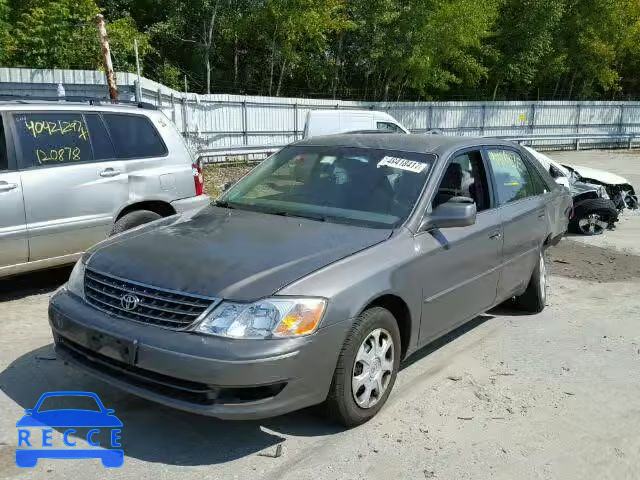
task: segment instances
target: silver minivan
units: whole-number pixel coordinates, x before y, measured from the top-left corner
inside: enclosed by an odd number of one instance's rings
[[[111,235],[166,216],[206,205],[209,201],[203,190],[202,172],[173,123],[159,110],[144,104],[103,104],[93,101],[40,101],[17,100],[0,102],[0,277],[74,262],[85,249]]]

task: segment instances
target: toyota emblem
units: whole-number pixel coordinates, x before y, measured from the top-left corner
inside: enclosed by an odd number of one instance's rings
[[[139,304],[140,300],[137,296],[133,294],[127,293],[121,297],[120,302],[122,308],[126,311],[131,311],[135,309]]]

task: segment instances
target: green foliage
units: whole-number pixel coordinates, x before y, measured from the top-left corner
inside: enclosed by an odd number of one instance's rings
[[[445,99],[460,95],[475,98],[610,98],[640,95],[640,2],[636,0],[165,0],[0,0],[0,64],[47,68],[101,68],[101,61],[93,17],[101,10],[106,16],[116,70],[135,71],[134,39],[138,40],[145,75],[182,91],[185,75],[191,90],[219,92],[387,100]]]

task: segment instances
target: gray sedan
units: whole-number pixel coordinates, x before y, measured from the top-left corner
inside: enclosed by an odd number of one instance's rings
[[[506,300],[530,312],[539,312],[545,307],[546,287],[545,249],[560,240],[567,227],[572,197],[517,145],[492,139],[388,134],[384,135],[348,135],[314,138],[290,145],[260,164],[212,205],[198,212],[163,219],[111,238],[89,250],[77,264],[67,285],[51,298],[49,316],[59,356],[123,390],[176,408],[227,419],[265,418],[323,402],[332,416],[347,426],[359,425],[376,415],[392,390],[401,361],[423,346]]]

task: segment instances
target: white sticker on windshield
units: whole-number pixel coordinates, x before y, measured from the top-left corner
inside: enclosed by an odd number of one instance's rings
[[[385,166],[398,169],[409,171],[416,173],[421,173],[429,166],[425,163],[409,160],[397,157],[385,156],[377,165],[378,168]]]

